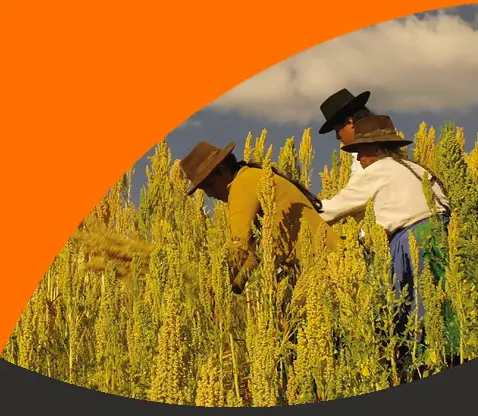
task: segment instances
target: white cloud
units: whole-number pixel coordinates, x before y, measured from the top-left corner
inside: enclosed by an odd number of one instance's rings
[[[202,126],[202,120],[198,119],[189,118],[177,127],[175,128],[178,129],[194,127],[198,127]]]
[[[468,112],[469,106],[478,104],[478,28],[456,15],[451,15],[440,12],[420,19],[414,16],[390,21],[337,38],[308,50],[268,69],[231,90],[208,107],[217,111],[235,111],[247,116],[261,117],[273,122],[289,122],[306,123],[323,120],[318,106],[327,96],[344,87],[355,93],[368,89],[373,93],[369,105],[379,112],[452,111]]]

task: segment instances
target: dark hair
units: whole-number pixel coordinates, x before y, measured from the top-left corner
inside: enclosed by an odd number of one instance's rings
[[[322,202],[306,188],[301,184],[297,181],[287,177],[279,172],[277,170],[274,166],[270,166],[274,174],[281,177],[296,186],[297,189],[304,194],[311,203],[314,208],[319,214],[323,212],[322,209]],[[262,169],[262,166],[256,163],[242,161],[238,161],[235,155],[232,153],[226,157],[226,158],[221,164],[220,166],[224,166],[230,170],[234,174],[238,172],[241,168],[246,166],[250,168]]]
[[[351,118],[354,123],[364,118],[369,117],[375,115],[369,108],[365,107],[359,109],[349,116],[348,118]]]

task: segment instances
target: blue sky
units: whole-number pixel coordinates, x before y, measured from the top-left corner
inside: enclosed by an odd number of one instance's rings
[[[321,180],[318,174],[330,160],[333,150],[340,148],[334,134],[319,135],[318,130],[323,121],[319,108],[322,101],[337,90],[346,87],[356,94],[367,89],[373,93],[368,104],[374,111],[390,115],[398,129],[412,138],[422,120],[438,129],[447,120],[451,120],[464,129],[467,141],[465,150],[470,151],[477,137],[478,121],[478,5],[470,5],[410,16],[381,24],[332,40],[288,59],[237,86],[179,126],[168,135],[167,141],[174,159],[181,159],[201,139],[223,147],[232,142],[237,142],[236,155],[242,157],[245,140],[250,130],[254,139],[260,135],[263,128],[268,130],[268,145],[273,144],[275,157],[287,137],[294,136],[298,145],[305,128],[312,128],[312,138],[315,154],[313,184],[312,190],[317,193],[321,188]],[[152,148],[135,165],[132,196],[134,204],[138,204],[141,187],[146,183],[145,170],[149,157],[153,152]]]

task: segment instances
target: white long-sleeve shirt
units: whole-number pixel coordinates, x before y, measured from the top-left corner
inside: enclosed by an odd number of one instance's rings
[[[357,153],[352,153],[351,175],[352,176],[357,173],[363,171],[363,169],[360,163],[357,158]]]
[[[391,158],[389,157],[377,161],[361,171],[354,174],[345,188],[333,198],[322,200],[323,211],[321,215],[326,222],[334,222],[348,215],[355,216],[353,217],[364,215],[369,198],[373,199],[376,219],[377,223],[384,227],[387,233],[391,234],[399,228],[410,226],[416,222],[429,217],[431,213],[424,195],[421,181],[406,168]],[[450,209],[449,200],[443,193],[436,181],[432,188],[444,206]],[[404,161],[422,178],[425,172],[423,168],[408,161]],[[438,212],[446,211],[441,205],[436,204]]]

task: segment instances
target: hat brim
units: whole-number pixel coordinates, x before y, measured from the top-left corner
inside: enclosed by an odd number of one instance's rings
[[[204,171],[200,178],[198,178],[195,182],[191,184],[189,189],[187,193],[188,196],[192,195],[202,184],[214,170],[219,165],[230,155],[236,146],[236,143],[232,142],[225,148],[220,151],[215,158],[214,161],[206,171]]]
[[[398,148],[410,145],[414,141],[403,139],[399,136],[395,135],[387,135],[374,139],[360,140],[360,139],[350,144],[342,146],[340,149],[347,153],[356,153],[360,147],[362,147],[365,145],[370,145],[377,144],[375,145],[386,144],[395,144]]]
[[[337,113],[323,124],[319,130],[319,134],[325,134],[331,132],[336,124],[344,119],[347,115],[352,113],[356,110],[366,105],[371,95],[370,91],[364,91],[358,95],[353,99],[342,107]]]

